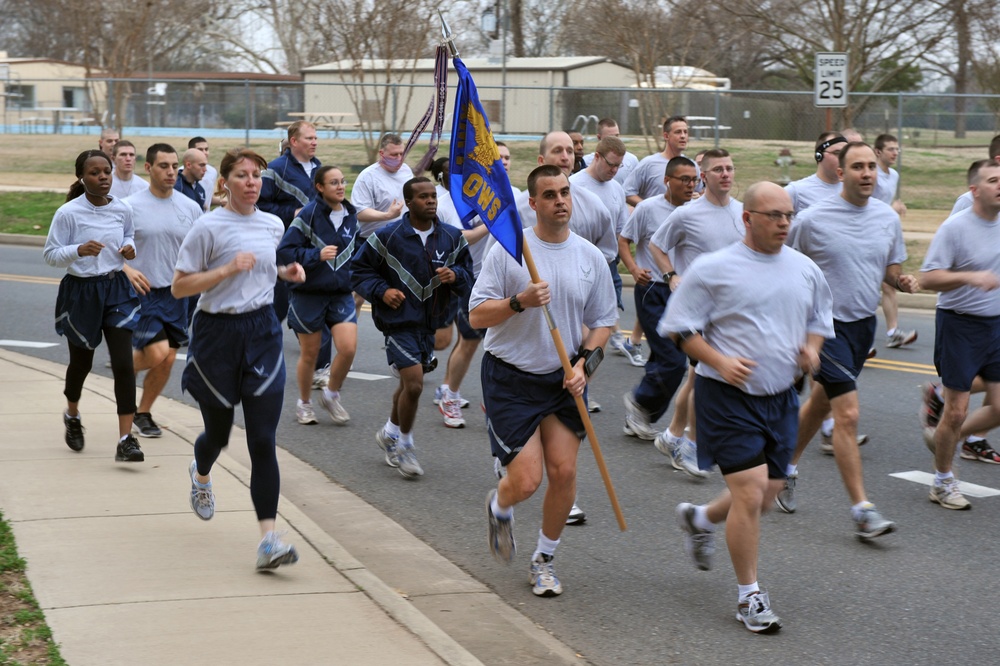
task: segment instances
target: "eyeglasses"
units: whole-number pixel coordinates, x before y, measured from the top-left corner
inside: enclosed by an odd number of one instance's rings
[[[720,165],[707,170],[710,172],[715,174],[720,175],[724,173],[734,173],[734,166],[726,166]]]
[[[694,176],[668,176],[673,179],[678,180],[685,185],[689,185],[694,184],[698,182],[698,178]]]
[[[783,219],[787,219],[791,223],[794,219],[797,213],[793,212],[767,211],[749,210],[746,212],[765,215],[771,222],[780,223]]]
[[[617,169],[622,166],[623,162],[614,163],[609,160],[607,156],[602,154],[601,156],[604,160],[610,169]]]

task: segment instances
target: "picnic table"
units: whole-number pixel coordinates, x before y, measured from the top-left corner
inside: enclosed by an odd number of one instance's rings
[[[360,129],[361,125],[358,121],[356,114],[349,112],[290,112],[286,115],[296,120],[276,122],[276,127],[286,127],[298,120],[304,120],[314,125],[317,129],[332,130],[336,139],[341,129]]]

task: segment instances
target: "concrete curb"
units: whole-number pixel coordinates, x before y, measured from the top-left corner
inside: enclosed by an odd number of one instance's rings
[[[43,247],[46,240],[46,236],[38,236],[23,234],[0,233],[0,244],[23,246],[32,246]]]

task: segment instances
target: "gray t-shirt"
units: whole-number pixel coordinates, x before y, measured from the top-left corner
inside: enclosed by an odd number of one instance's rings
[[[898,171],[890,167],[888,172],[884,172],[880,167],[877,170],[877,182],[872,196],[877,199],[891,205],[895,199],[900,177]]]
[[[612,327],[618,320],[617,302],[610,272],[600,252],[586,241],[573,233],[563,243],[550,243],[538,240],[532,228],[524,230],[524,237],[529,246],[541,280],[548,283],[552,299],[549,308],[562,337],[567,351],[572,354],[583,342],[583,328]],[[542,308],[528,308],[486,331],[484,350],[526,372],[541,374],[556,371],[561,365]],[[501,246],[497,245],[489,250],[470,296],[470,312],[486,300],[507,299],[521,291],[531,282],[527,267],[518,264]]]
[[[570,227],[572,231],[597,247],[603,255],[608,263],[612,262],[618,255],[617,237],[610,214],[601,199],[580,185],[571,182],[571,193],[572,209],[570,221]],[[518,213],[525,228],[535,226],[536,216],[529,203],[529,194],[526,189],[515,198]]]
[[[708,196],[703,196],[675,210],[652,236],[651,243],[664,252],[673,251],[673,263],[675,269],[683,278],[692,261],[702,254],[716,251],[741,240],[745,237],[746,229],[742,220],[743,204],[730,196],[727,206],[718,206],[708,200]]]
[[[129,265],[143,273],[153,288],[163,288],[171,285],[180,247],[187,234],[204,212],[193,200],[174,190],[170,190],[170,195],[164,199],[157,197],[148,189],[128,197],[127,202],[132,206],[135,229],[136,257]]]
[[[112,197],[107,205],[95,206],[83,194],[67,202],[58,208],[53,218],[43,250],[43,258],[50,266],[67,268],[69,274],[79,277],[91,277],[121,270],[125,261],[120,249],[126,246],[135,247],[132,207],[123,200]],[[91,240],[99,241],[105,247],[95,256],[79,256],[79,246]]]
[[[663,282],[662,275],[649,249],[650,242],[656,231],[662,227],[666,220],[676,208],[664,195],[644,200],[636,206],[621,232],[621,237],[635,244],[635,260],[638,267],[650,270],[653,282]],[[668,253],[672,260],[674,253]]]
[[[614,180],[624,187],[628,177],[638,164],[639,160],[636,155],[630,152],[626,152],[622,160],[621,165],[615,175]],[[591,153],[584,156],[584,165],[589,166],[595,158],[596,153]]]
[[[956,199],[950,214],[950,216],[954,216],[957,213],[972,207],[973,199],[971,191],[966,191]]]
[[[798,213],[808,208],[818,202],[840,193],[842,189],[842,185],[839,181],[834,183],[828,183],[820,179],[815,173],[805,178],[788,184],[785,189],[791,198],[794,212]]]
[[[585,170],[572,175],[569,179],[572,184],[580,186],[598,197],[606,207],[614,225],[616,235],[620,234],[623,227],[629,216],[629,212],[622,186],[614,180],[601,182],[596,179]]]
[[[180,247],[176,270],[189,274],[211,270],[228,264],[239,252],[252,252],[257,260],[252,270],[239,273],[223,280],[215,286],[203,292],[199,299],[197,309],[204,312],[235,314],[254,311],[272,303],[274,286],[277,276],[276,249],[284,233],[284,225],[277,216],[257,210],[247,217],[223,208],[217,208],[197,220]]]
[[[753,251],[744,243],[736,243],[719,251],[701,256],[691,265],[680,286],[670,299],[666,311],[657,328],[659,334],[700,332],[708,344],[726,356],[748,358],[757,363],[745,385],[739,388],[752,395],[775,395],[790,388],[799,372],[797,358],[809,334],[834,337],[831,309],[832,295],[823,274],[811,260],[786,246],[777,254],[765,254]],[[706,363],[699,363],[696,373],[721,382],[722,376]]]
[[[388,211],[393,201],[403,202],[402,186],[413,177],[412,169],[404,163],[394,174],[389,172],[377,162],[363,169],[359,175],[351,191],[351,202],[359,213],[370,208],[384,212]],[[363,238],[397,220],[406,212],[405,204],[398,217],[392,220],[372,222],[360,222],[359,235]]]
[[[626,196],[639,196],[644,200],[658,195],[663,196],[666,192],[666,186],[664,182],[666,166],[669,161],[662,153],[656,153],[641,159],[625,181],[624,189]]]
[[[123,199],[149,189],[149,183],[145,180],[134,173],[130,179],[126,181],[119,178],[116,172],[112,174],[112,185],[110,191],[110,195],[119,199]]]
[[[840,321],[849,322],[869,317],[875,313],[881,298],[881,286],[887,267],[892,264],[902,264],[907,256],[898,214],[888,205],[871,197],[865,206],[859,207],[848,202],[840,196],[834,196],[815,204],[797,216],[791,227],[786,243],[812,259],[822,270],[834,293],[834,318]]]
[[[980,271],[989,270],[1000,277],[1000,221],[980,218],[970,207],[950,217],[939,227],[930,245],[920,272],[938,270],[961,271]],[[939,293],[937,307],[975,316],[1000,316],[1000,290],[987,291],[971,286],[962,286],[952,290]]]

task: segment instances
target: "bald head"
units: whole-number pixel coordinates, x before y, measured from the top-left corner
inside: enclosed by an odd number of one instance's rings
[[[538,165],[548,164],[556,166],[568,176],[572,172],[575,156],[573,143],[569,135],[561,130],[547,133],[540,142],[539,148]]]
[[[794,212],[791,200],[785,189],[771,182],[759,182],[750,186],[745,193],[743,219],[746,229],[745,244],[753,250],[767,254],[776,254],[780,253],[788,234]]]
[[[763,181],[752,184],[747,190],[744,195],[744,209],[761,209],[762,204],[761,201],[766,201],[769,203],[783,203],[784,207],[777,208],[777,210],[791,210],[792,206],[790,198],[784,188],[770,181]]]
[[[187,181],[191,183],[201,180],[205,175],[207,168],[207,158],[202,150],[195,148],[189,148],[183,155],[184,176]]]

